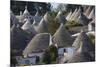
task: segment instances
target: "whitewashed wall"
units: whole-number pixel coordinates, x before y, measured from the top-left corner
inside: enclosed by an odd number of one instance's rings
[[[65,48],[68,53],[68,56],[71,56],[69,57],[73,56],[75,50],[73,50],[75,49],[71,47],[67,48],[68,47],[64,48],[60,48],[58,49],[58,53],[59,55],[63,55],[64,54],[64,50]]]
[[[38,52],[40,53],[32,53],[27,56],[31,57],[34,56],[40,56],[38,57],[42,58],[43,52]]]
[[[23,65],[31,64],[35,64],[35,62],[36,58],[34,57],[30,57],[32,58],[24,58],[18,62]],[[29,61],[29,63],[26,62]]]
[[[25,65],[30,64],[36,64],[36,56],[38,56],[40,60],[41,60],[43,53],[44,52],[39,52],[41,53],[33,53],[28,55],[28,57],[24,58],[19,57],[21,56],[16,57],[17,60],[19,64]],[[29,62],[29,63],[26,62],[30,61]]]
[[[95,29],[96,28],[92,26],[92,23],[88,24],[88,31],[94,31]]]

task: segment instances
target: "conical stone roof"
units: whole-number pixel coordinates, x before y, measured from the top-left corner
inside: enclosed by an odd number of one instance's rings
[[[33,25],[38,25],[42,18],[39,14],[37,11],[34,17],[34,20]]]
[[[89,40],[89,39],[85,32],[81,31],[80,35],[78,36],[72,45],[75,49],[77,52],[82,53],[87,53],[91,51],[93,51],[93,47]]]
[[[95,9],[93,8],[90,13],[88,17],[89,18],[95,18]]]
[[[44,33],[48,32],[48,25],[46,21],[44,19],[43,17],[39,24],[36,30],[38,33]]]
[[[58,21],[58,23],[65,23],[67,21],[65,17],[61,11],[59,11],[56,17],[56,18]]]
[[[45,22],[49,23],[50,16],[48,12],[46,12],[43,18],[44,18]]]
[[[71,46],[73,41],[70,34],[68,32],[65,28],[63,24],[62,23],[56,32],[53,37],[53,41],[56,45],[57,44],[58,47],[70,47]]]
[[[27,17],[30,16],[30,14],[27,9],[27,6],[25,6],[25,10],[24,10],[23,15],[25,18],[29,18]]]
[[[72,14],[72,11],[70,11],[66,18],[68,21],[69,21]]]
[[[48,47],[49,46],[50,38],[50,34],[48,33],[39,33],[41,34],[37,34],[29,43],[23,52],[24,57],[26,54],[26,56],[31,53],[33,52],[37,52],[42,51]]]
[[[91,11],[91,6],[88,6],[88,7],[84,14],[88,17]]]
[[[88,37],[85,32],[81,31],[80,35],[77,37],[72,46],[74,47],[76,51],[74,55],[68,62],[68,63],[81,62],[85,62],[94,61],[95,59],[93,55],[94,55],[94,50],[93,46],[90,42],[88,38]]]
[[[29,29],[31,26],[30,20],[28,18],[24,24],[23,23],[22,29],[25,30]]]
[[[90,19],[81,12],[79,19],[79,23],[80,23],[84,25],[88,25],[89,22],[93,20],[91,19]]]
[[[10,35],[11,39],[10,42],[11,40],[11,48],[12,50],[16,50],[17,54],[21,53],[25,48],[27,44],[27,39],[29,38],[26,38],[30,35],[28,33],[24,31],[20,28],[14,25],[13,25],[10,32],[12,33],[10,33],[11,37]]]
[[[73,20],[77,22],[78,22],[78,18],[80,14],[81,9],[79,8],[75,14],[72,20]]]
[[[70,20],[74,20],[73,19],[77,11],[77,7],[72,14],[70,18]]]
[[[27,20],[21,28],[25,31],[32,34],[36,34],[36,32],[29,19],[27,19]]]
[[[20,11],[20,15],[18,16],[16,16],[20,23],[24,23],[25,16],[24,18],[22,11]]]

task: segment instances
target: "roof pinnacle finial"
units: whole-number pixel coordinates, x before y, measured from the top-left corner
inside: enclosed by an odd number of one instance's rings
[[[27,9],[27,5],[26,4],[25,9]]]
[[[22,15],[22,11],[20,11],[20,15]]]

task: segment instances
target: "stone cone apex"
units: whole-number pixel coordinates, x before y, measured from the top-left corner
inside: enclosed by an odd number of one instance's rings
[[[27,6],[25,6],[25,11],[24,9],[23,15],[24,17],[28,17],[30,14],[27,9]]]
[[[69,21],[72,14],[72,11],[70,11],[66,18],[68,21]]]
[[[43,17],[39,24],[36,30],[38,33],[47,33],[48,31],[48,25],[46,21],[44,19]]]
[[[34,28],[30,22],[30,20],[28,18],[27,20],[21,28],[25,31],[32,34],[36,34],[36,32]]]
[[[46,12],[43,18],[44,18],[44,19],[48,24],[50,17],[50,16],[48,12]]]
[[[22,11],[20,11],[20,15],[15,17],[19,20],[19,23],[24,23],[25,16],[24,18]]]
[[[95,18],[95,9],[93,8],[88,17],[89,18]]]
[[[59,11],[56,17],[56,18],[58,21],[58,23],[65,23],[67,21],[65,17],[62,13],[63,12]]]
[[[50,34],[48,33],[39,33],[41,34],[37,34],[29,43],[23,52],[23,55],[26,56],[31,53],[34,52],[38,52],[42,51],[48,47],[49,46],[50,38]]]
[[[58,29],[54,35],[53,36],[53,41],[56,45],[57,44],[58,47],[68,47],[72,46],[72,43],[73,41],[70,34],[69,33],[65,28],[63,24],[61,23],[60,27]]]
[[[40,22],[42,18],[37,11],[34,17],[34,20],[33,25],[38,25]]]
[[[84,14],[88,17],[91,11],[91,7],[89,6]]]
[[[70,18],[70,20],[74,20],[73,19],[76,14],[77,10],[77,7],[72,14]]]
[[[78,18],[80,14],[81,9],[79,8],[75,14],[75,15],[72,20],[76,21],[77,22],[78,22]]]
[[[91,43],[90,42],[88,37],[84,31],[82,30],[80,33],[80,34],[76,39],[72,45],[78,53],[90,53],[88,52],[93,51],[93,48]]]
[[[31,23],[29,19],[28,18],[22,27],[23,30],[26,30],[30,28],[31,27]]]

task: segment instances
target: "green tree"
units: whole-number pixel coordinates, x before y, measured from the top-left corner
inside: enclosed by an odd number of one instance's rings
[[[44,51],[43,58],[42,62],[46,64],[50,64],[51,63],[49,50],[47,49]]]
[[[50,45],[52,46],[49,46],[50,56],[51,61],[56,61],[57,57],[58,57],[58,53],[57,49],[54,45]]]
[[[43,61],[42,59],[43,63],[48,64],[56,62],[57,56],[58,58],[58,53],[57,48],[53,45],[49,46],[44,52],[43,57]]]
[[[50,19],[48,20],[50,20],[48,24],[48,30],[51,35],[55,35],[54,34],[59,27],[60,23],[58,23],[55,19],[55,18],[57,14],[57,12],[51,11],[47,12],[50,14]]]

